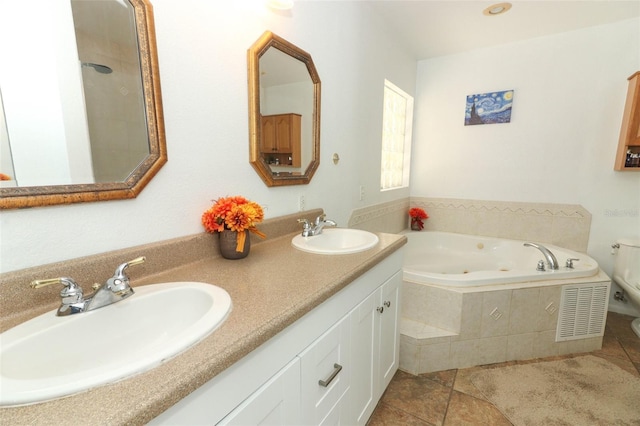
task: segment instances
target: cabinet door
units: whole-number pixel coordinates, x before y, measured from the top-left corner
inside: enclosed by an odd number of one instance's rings
[[[399,301],[402,279],[401,272],[394,275],[353,310],[350,315],[351,329],[352,360],[353,360],[350,395],[351,405],[351,415],[349,424],[364,425],[372,414],[380,398],[397,370],[399,363]]]
[[[219,425],[299,425],[301,420],[300,413],[300,361],[297,357],[281,370],[228,415],[220,421]]]
[[[275,117],[273,116],[262,116],[261,152],[266,153],[274,153],[277,149],[277,143],[276,134]]]
[[[349,371],[351,367],[350,356],[349,323],[345,316],[299,355],[301,365],[301,394],[302,424],[338,424],[345,423],[345,411],[348,407],[344,404],[345,396],[349,390]]]
[[[377,317],[379,314],[376,310],[380,298],[378,289],[372,293],[350,313],[352,358],[353,362],[352,370],[350,399],[351,403],[351,416],[348,424],[359,425],[365,424],[373,411],[377,403],[376,390],[376,380],[377,366],[379,362],[378,355]]]
[[[276,152],[291,153],[292,140],[291,135],[292,130],[291,125],[291,117],[290,113],[285,115],[279,115],[275,116],[275,130],[277,143],[276,144]]]
[[[384,310],[379,316],[380,354],[378,398],[382,395],[398,368],[399,364],[399,306],[402,277],[399,271],[387,281],[381,288],[381,295],[380,306]]]

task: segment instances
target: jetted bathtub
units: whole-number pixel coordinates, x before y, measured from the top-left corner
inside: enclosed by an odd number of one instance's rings
[[[597,274],[599,269],[597,262],[585,254],[538,241],[529,241],[541,244],[550,250],[558,260],[559,270],[536,271],[538,260],[544,260],[544,256],[537,248],[525,247],[523,241],[432,231],[406,231],[407,241],[403,269],[403,280],[418,283],[457,287],[470,287],[500,284],[588,277]],[[573,268],[565,267],[566,259],[580,259],[573,261]]]

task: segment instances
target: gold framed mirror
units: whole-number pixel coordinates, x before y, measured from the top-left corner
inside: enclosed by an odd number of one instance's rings
[[[248,49],[249,128],[250,134],[250,163],[267,186],[278,186],[308,184],[320,163],[320,103],[321,85],[319,77],[310,54],[268,30]]]
[[[36,19],[42,19],[46,26],[56,25],[56,43],[49,48],[59,60],[56,65],[58,74],[64,69],[68,80],[74,80],[73,91],[66,91],[66,86],[56,88],[60,94],[58,109],[66,112],[64,102],[75,102],[81,106],[74,114],[61,114],[61,137],[52,136],[47,132],[40,132],[41,137],[19,138],[11,135],[19,135],[19,124],[27,124],[33,127],[44,125],[37,117],[26,116],[20,121],[12,111],[11,92],[25,93],[25,88],[12,83],[10,73],[0,74],[1,93],[4,98],[5,129],[0,129],[0,135],[7,135],[2,144],[7,144],[13,157],[10,173],[0,170],[6,180],[0,182],[0,209],[6,209],[132,198],[136,197],[167,161],[167,155],[154,23],[152,6],[148,0],[110,0],[99,2],[84,0],[71,0],[68,7],[60,2],[53,2],[55,9],[38,13]],[[17,21],[20,15],[19,2],[10,2],[0,8],[0,13]],[[43,159],[40,151],[56,144],[60,145],[64,165],[56,162],[59,153]],[[56,170],[70,168],[69,177],[48,176],[44,169]],[[14,37],[12,42],[18,55],[25,50],[20,37]],[[38,25],[23,23],[24,28],[30,32]],[[80,150],[86,152],[81,164],[76,158]],[[51,90],[30,87],[31,92],[40,93]],[[73,175],[79,167],[83,171],[77,180]],[[69,34],[68,40],[60,41],[62,33]],[[92,116],[100,116],[104,121],[96,123]],[[22,58],[18,57],[11,62],[19,66]],[[35,13],[31,11],[24,15],[32,19]],[[45,43],[46,32],[37,43]],[[71,124],[81,130],[68,130]],[[101,28],[110,36],[98,33]],[[61,66],[63,58],[71,58]],[[74,136],[84,132],[85,138]],[[117,174],[107,172],[118,168]],[[46,101],[37,98],[38,105]],[[101,36],[112,38],[99,40]]]

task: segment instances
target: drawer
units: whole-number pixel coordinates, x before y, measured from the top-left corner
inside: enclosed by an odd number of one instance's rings
[[[301,400],[303,423],[310,424],[339,424],[342,414],[347,407],[342,406],[343,397],[349,388],[351,363],[350,358],[350,333],[348,317],[344,317],[307,348],[299,354],[301,374]]]

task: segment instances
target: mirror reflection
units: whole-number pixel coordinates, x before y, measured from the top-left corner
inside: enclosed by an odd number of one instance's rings
[[[249,78],[251,145],[251,163],[263,180],[269,186],[303,184],[309,182],[319,163],[319,124],[320,82],[310,55],[283,39],[270,32],[266,32],[249,50]]]
[[[149,154],[149,147],[146,125],[144,100],[133,7],[128,2],[72,0],[72,11],[79,62],[81,63],[82,77],[94,180],[96,182],[124,181],[129,175]],[[119,161],[112,161],[115,156]]]
[[[15,181],[12,176],[15,176],[11,154],[5,117],[1,90],[0,93],[0,185],[6,185],[6,187],[15,186]]]
[[[0,185],[0,208],[10,208],[135,197],[166,161],[166,154],[152,8],[148,0],[34,0],[29,2],[3,2],[0,6],[0,47],[3,53],[3,65],[0,69],[0,87],[3,97],[7,131],[2,140],[0,172],[11,178]],[[10,161],[14,168],[8,171]]]
[[[260,74],[261,150],[262,156],[273,172],[288,172],[302,174],[311,161],[313,114],[313,85],[305,64],[274,48],[270,48],[260,57]]]

